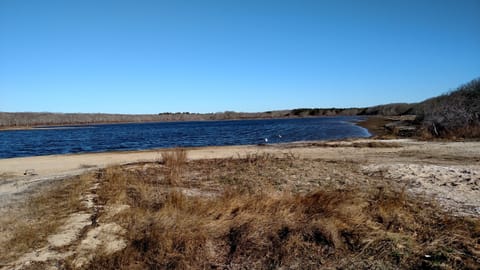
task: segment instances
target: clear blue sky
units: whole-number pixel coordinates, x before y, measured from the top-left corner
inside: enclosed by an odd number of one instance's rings
[[[170,111],[217,112],[226,110],[243,111],[260,111],[306,107],[341,107],[364,106],[395,102],[416,102],[445,92],[480,75],[480,0],[424,1],[420,0],[310,1],[286,0],[200,0],[196,1],[94,0],[0,0],[0,111],[102,112],[111,113],[154,113]]]

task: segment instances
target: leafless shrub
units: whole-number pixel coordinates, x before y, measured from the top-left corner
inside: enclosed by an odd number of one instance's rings
[[[393,104],[388,104],[375,106],[367,108],[366,108],[359,114],[366,115],[373,115],[392,116],[396,116],[410,114],[412,113],[414,108],[415,104],[401,103],[391,103]]]
[[[424,138],[435,137],[450,138],[454,137],[459,138],[478,138],[478,130],[480,126],[480,79],[475,79],[468,83],[447,94],[427,100],[419,104],[419,117],[417,120],[422,123],[422,129],[421,133]]]

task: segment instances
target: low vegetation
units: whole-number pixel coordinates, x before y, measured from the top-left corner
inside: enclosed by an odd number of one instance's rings
[[[430,200],[411,197],[398,186],[385,187],[380,177],[377,183],[373,177],[366,185],[358,179],[349,182],[342,173],[356,165],[344,161],[332,162],[316,160],[303,160],[294,155],[275,156],[270,154],[249,155],[235,159],[222,159],[187,161],[185,150],[176,150],[162,155],[162,159],[155,163],[142,163],[108,168],[97,174],[91,181],[99,181],[97,204],[105,206],[129,205],[124,211],[114,216],[103,217],[101,212],[97,218],[116,222],[126,229],[127,247],[113,254],[97,253],[86,269],[317,269],[321,268],[354,269],[478,269],[480,262],[478,246],[480,239],[480,219],[454,216],[443,211]],[[339,171],[330,179],[324,179],[310,172],[319,165],[330,171]],[[66,268],[74,268],[73,264],[66,262]]]
[[[53,234],[63,223],[63,220],[71,214],[80,211],[84,208],[81,198],[86,189],[87,185],[91,179],[91,175],[85,175],[71,179],[67,179],[57,184],[55,188],[46,191],[43,187],[38,187],[35,193],[29,199],[13,209],[3,212],[0,218],[0,262],[12,261],[22,254],[42,246],[47,242],[48,236]]]

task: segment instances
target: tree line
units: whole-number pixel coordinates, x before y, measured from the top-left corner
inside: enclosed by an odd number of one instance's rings
[[[176,121],[191,121],[214,120],[244,119],[267,118],[277,118],[286,116],[284,111],[277,111],[273,112],[253,113],[224,112],[200,114],[187,112],[177,113],[141,114],[137,115],[125,114],[112,114],[90,113],[57,113],[15,112],[0,112],[0,127],[7,128],[44,126],[67,125],[99,124],[104,123],[130,123],[153,122]]]

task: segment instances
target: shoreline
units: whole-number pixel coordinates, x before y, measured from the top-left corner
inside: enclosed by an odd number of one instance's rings
[[[354,123],[356,125],[364,128],[371,134],[370,138],[375,138],[384,136],[389,135],[389,134],[385,128],[384,129],[385,124],[392,122],[392,120],[389,120],[385,117],[373,116],[369,116],[364,120],[358,121]]]
[[[4,158],[0,158],[0,174],[5,173],[9,175],[22,176],[25,171],[32,169],[35,175],[42,175],[50,173],[51,170],[38,169],[45,165],[50,168],[56,173],[78,169],[96,167],[101,168],[113,165],[135,162],[153,162],[161,159],[161,153],[170,151],[177,148],[184,149],[192,154],[188,158],[199,159],[213,153],[222,153],[212,158],[229,158],[239,153],[245,154],[254,151],[266,151],[273,149],[290,149],[300,147],[308,147],[309,145],[326,144],[330,143],[333,144],[360,141],[368,141],[373,140],[368,138],[352,138],[354,139],[330,140],[300,141],[294,142],[282,143],[239,145],[209,146],[175,147],[145,149],[141,150],[123,150],[113,151],[72,153],[45,155]],[[71,162],[76,162],[75,166],[67,166]],[[61,159],[63,159],[63,163],[59,164]],[[96,162],[99,160],[103,162]]]
[[[38,130],[62,128],[82,128],[86,126],[108,125],[135,124],[167,123],[201,122],[228,121],[256,120],[269,120],[292,119],[315,118],[345,117],[360,117],[369,118],[375,116],[353,115],[325,115],[323,116],[301,116],[303,117],[296,116],[274,117],[262,117],[242,118],[220,119],[183,119],[152,121],[140,121],[136,122],[132,121],[120,122],[100,122],[90,123],[68,124],[37,125],[29,126],[10,126],[8,127],[0,126],[0,132],[5,131],[28,130]],[[363,120],[352,122],[356,124],[365,120]]]
[[[184,148],[189,161],[220,159],[241,159],[264,154],[281,159],[287,156],[295,156],[300,160],[355,164],[357,172],[367,177],[375,177],[380,171],[385,185],[389,185],[389,181],[405,184],[408,189],[421,194],[425,192],[434,196],[440,194],[441,202],[447,204],[449,209],[461,208],[463,212],[480,214],[480,203],[477,198],[480,194],[480,142],[441,142],[404,139],[383,140],[369,138],[332,141],[315,141],[265,145],[217,146]],[[71,154],[0,159],[0,205],[20,200],[39,185],[71,178],[87,172],[120,165],[156,163],[161,165],[162,153],[171,151],[171,149]],[[329,177],[335,177],[336,172],[328,172]]]
[[[374,129],[383,129],[383,126],[375,126],[379,121],[371,121],[372,117],[362,117],[365,119],[360,119],[353,121],[348,121],[352,124],[365,129],[370,136],[364,137],[356,137],[340,139],[312,140],[314,141],[300,141],[282,142],[262,144],[250,144],[230,145],[208,146],[179,147],[184,148],[193,149],[207,147],[216,147],[231,146],[235,147],[246,146],[270,146],[302,143],[306,142],[329,141],[337,141],[361,139],[377,138],[378,132]],[[72,153],[54,154],[23,156],[0,158],[0,160],[8,159],[36,157],[55,156],[61,156],[83,154],[99,154],[139,152],[159,151],[163,151],[176,147],[157,147],[155,148],[129,150],[122,150],[96,151],[89,152],[91,151]],[[39,130],[62,129],[68,129],[85,128],[90,126],[94,127],[96,125],[115,125],[116,123],[111,123],[107,124],[92,124],[78,125],[54,126],[21,128],[9,129],[10,130]],[[208,121],[234,121],[236,120],[205,120]],[[141,122],[144,123],[165,123],[163,122]],[[254,119],[257,120],[270,120],[268,119]],[[235,119],[238,121],[242,121],[242,119]],[[128,124],[130,123],[117,123],[119,124]],[[0,131],[9,131],[0,129]],[[332,117],[330,116],[321,116],[324,117]],[[189,122],[187,121],[178,121],[181,122]],[[194,123],[198,121],[190,121]]]
[[[74,124],[46,125],[23,126],[17,127],[0,127],[0,131],[21,130],[42,130],[46,129],[67,128],[83,128],[87,126],[110,125],[135,124],[140,124],[163,123],[172,123],[195,122],[218,121],[230,121],[253,120],[261,120],[284,119],[293,119],[293,117],[282,117],[278,118],[249,118],[241,119],[237,118],[233,119],[196,119],[174,120],[147,121],[132,122],[134,121],[118,122],[107,122],[85,123]]]

